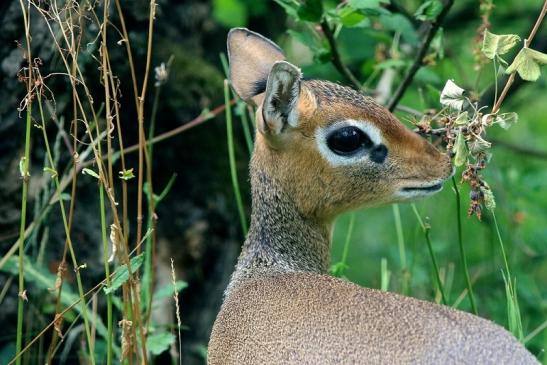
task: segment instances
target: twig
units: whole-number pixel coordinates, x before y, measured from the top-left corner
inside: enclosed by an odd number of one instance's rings
[[[393,111],[413,80],[415,75],[423,64],[423,60],[429,48],[430,44],[447,14],[453,4],[454,0],[445,0],[443,3],[443,9],[435,20],[427,23],[427,31],[424,39],[423,40],[413,63],[406,73],[405,77],[395,92],[387,107],[391,111]]]
[[[546,0],[538,17],[527,39],[526,38],[524,44],[526,48],[530,45],[536,34],[544,18],[547,13],[547,0]],[[516,72],[513,72],[509,77],[503,89],[499,98],[495,104],[492,110],[492,114],[495,114],[501,107],[501,105],[505,98],[515,79]]]
[[[360,81],[356,78],[346,65],[342,62],[334,36],[333,32],[328,23],[327,20],[322,20],[320,24],[322,30],[329,44],[331,52],[331,61],[337,70],[349,81],[350,81],[357,90],[362,90],[362,85]]]

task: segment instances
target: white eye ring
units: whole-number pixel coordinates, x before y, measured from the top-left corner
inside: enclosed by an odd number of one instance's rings
[[[359,129],[368,136],[374,145],[378,145],[382,143],[381,133],[380,133],[379,129],[367,121],[348,119],[342,121],[336,122],[324,128],[318,128],[315,133],[316,142],[320,153],[333,167],[340,166],[349,165],[362,162],[365,158],[368,162],[368,158],[365,153],[359,153],[347,156],[343,156],[335,153],[328,147],[327,140],[328,136],[335,130],[344,127],[351,126]]]

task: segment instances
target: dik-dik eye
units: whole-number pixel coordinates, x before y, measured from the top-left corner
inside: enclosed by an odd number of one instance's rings
[[[372,147],[373,143],[367,134],[357,127],[351,126],[347,126],[335,130],[328,135],[327,142],[328,147],[336,154],[344,156],[352,155],[362,149]]]

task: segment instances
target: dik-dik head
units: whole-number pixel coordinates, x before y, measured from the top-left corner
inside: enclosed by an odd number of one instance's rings
[[[256,145],[251,165],[252,184],[260,184],[258,176],[265,174],[282,186],[303,214],[310,217],[328,220],[343,211],[354,208],[408,200],[429,195],[441,190],[443,181],[452,174],[452,168],[449,158],[437,150],[427,141],[408,129],[387,110],[369,98],[351,89],[330,82],[303,79],[300,69],[285,61],[285,56],[277,45],[258,34],[242,28],[231,29],[228,38],[231,84],[243,100],[256,106]]]

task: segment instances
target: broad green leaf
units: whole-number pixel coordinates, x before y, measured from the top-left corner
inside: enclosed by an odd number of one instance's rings
[[[451,80],[447,80],[447,81],[441,93],[440,98],[440,103],[445,106],[449,107],[456,110],[461,110],[466,100],[465,94],[465,90],[457,85]]]
[[[133,172],[134,169],[132,167],[131,169],[119,171],[119,178],[126,181],[131,179],[134,178],[135,178],[135,176]]]
[[[441,2],[437,0],[428,0],[423,3],[416,11],[414,15],[417,20],[424,21],[428,21],[436,19],[441,12],[443,8],[443,6]]]
[[[189,285],[185,282],[180,280],[175,282],[175,285],[172,283],[167,284],[160,288],[155,292],[153,296],[153,300],[156,300],[168,297],[172,297],[176,291],[177,293],[186,288]]]
[[[493,123],[497,123],[500,127],[507,130],[508,129],[514,124],[518,122],[518,114],[514,112],[510,112],[508,113],[504,113],[497,115]]]
[[[94,171],[88,168],[84,168],[82,171],[83,174],[85,175],[89,175],[97,179],[100,179],[99,175]]]
[[[482,49],[483,54],[489,59],[493,59],[497,56],[502,55],[506,53],[511,49],[520,41],[520,37],[514,34],[510,34],[498,35],[485,30],[484,35]]]
[[[230,27],[246,25],[248,17],[247,7],[239,0],[213,0],[213,15],[216,20],[223,25]]]
[[[306,21],[312,22],[316,22],[320,21],[323,14],[323,7],[322,0],[305,0],[300,6],[297,11],[297,16],[298,14],[299,19]]]
[[[129,278],[129,273],[126,263],[117,269],[112,279],[110,287],[103,288],[106,295],[111,293],[123,285]],[[133,257],[130,261],[132,273],[136,272],[142,264],[144,259],[144,254],[140,254],[140,255]]]
[[[347,27],[362,27],[370,24],[367,17],[363,14],[350,7],[346,6],[341,8],[337,14],[342,24]]]
[[[534,50],[530,48],[524,47],[517,55],[514,60],[512,64],[506,69],[505,73],[509,74],[517,72],[522,79],[529,81],[535,81],[539,78],[540,74],[540,65],[547,64],[547,54]]]
[[[466,145],[465,138],[462,132],[460,131],[459,130],[456,140],[454,148],[455,151],[454,164],[457,167],[461,166],[467,161],[467,157],[468,153]]]
[[[173,334],[166,332],[160,332],[158,333],[154,333],[148,336],[146,342],[147,347],[150,352],[154,355],[159,355],[165,351],[168,350],[171,345],[175,342],[176,338]]]

